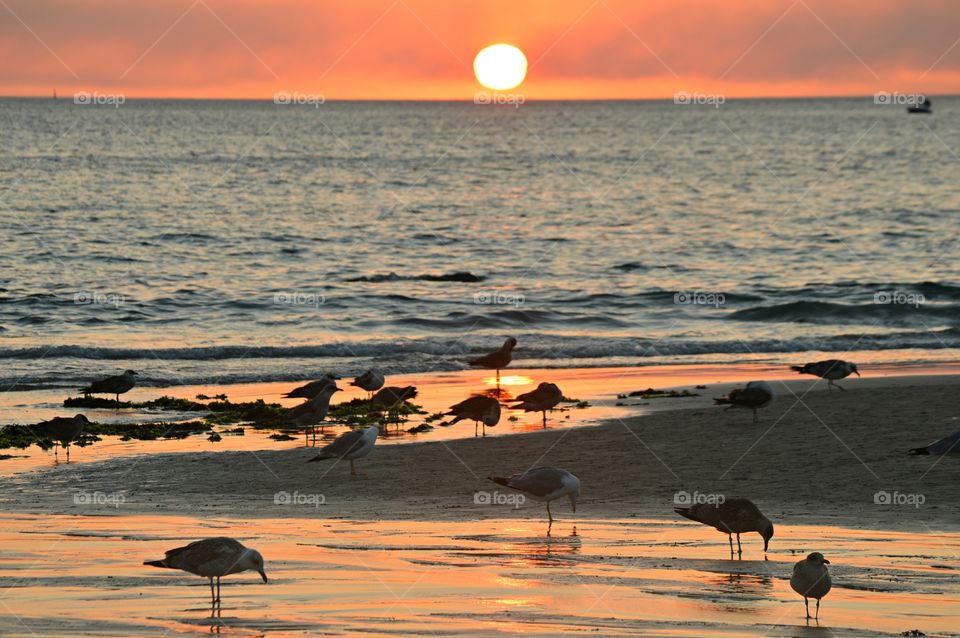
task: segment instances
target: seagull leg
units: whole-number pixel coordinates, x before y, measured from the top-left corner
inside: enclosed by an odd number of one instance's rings
[[[732,541],[732,534],[728,534],[728,539],[730,546],[730,554],[732,560],[732,558],[734,553]]]
[[[818,620],[819,614],[820,599],[818,597],[816,604],[815,619]]]
[[[809,610],[808,601],[807,597],[804,597],[805,606],[806,612],[806,617],[807,619],[811,618],[809,614]]]
[[[216,602],[218,607],[222,606],[221,605],[221,598],[220,589],[221,583],[221,579],[218,575],[217,579],[216,592]]]
[[[845,388],[837,384],[833,384],[841,391],[845,391]]]
[[[758,412],[756,408],[754,408],[753,411],[753,421],[755,424],[759,422]]]
[[[351,471],[351,475],[355,476],[357,475],[354,464],[354,460],[351,459],[350,461],[349,459]]]
[[[738,557],[742,557],[742,548],[741,544],[740,535],[741,534],[737,533],[738,547]]]
[[[553,520],[550,508],[550,503],[551,502],[547,501],[546,506],[549,521],[552,525]]]
[[[215,598],[214,591],[213,576],[209,577],[209,581],[211,593],[211,607],[213,608],[215,605]]]
[[[65,446],[67,461],[68,464],[70,460],[70,446],[68,445]]]
[[[545,430],[547,426],[546,417],[546,411],[543,411],[542,416],[543,414],[543,418],[542,425]]]
[[[475,422],[475,437],[479,436],[478,435],[479,422]]]

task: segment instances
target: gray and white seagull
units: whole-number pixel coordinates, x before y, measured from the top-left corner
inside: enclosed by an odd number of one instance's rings
[[[545,502],[549,523],[554,522],[549,504],[555,500],[565,497],[569,498],[574,514],[576,510],[576,502],[580,495],[581,484],[579,478],[566,470],[544,466],[540,466],[509,477],[490,476],[489,479],[496,483],[516,490],[536,501]]]
[[[351,430],[339,436],[332,442],[319,450],[318,454],[306,462],[315,462],[335,458],[350,461],[351,475],[357,476],[353,460],[367,456],[373,449],[379,434],[379,427],[371,426],[364,429]]]
[[[177,569],[209,579],[211,591],[211,605],[220,604],[220,579],[224,576],[250,570],[258,572],[264,583],[268,582],[263,558],[259,552],[254,549],[246,547],[234,539],[226,537],[215,537],[195,541],[185,546],[166,551],[163,560],[145,561],[144,565],[162,568]],[[216,595],[214,595],[214,578],[216,578]]]
[[[856,364],[838,359],[830,359],[812,363],[808,363],[802,366],[791,366],[791,370],[795,371],[801,374],[809,374],[824,379],[828,380],[828,392],[833,386],[842,391],[846,389],[833,382],[846,378],[852,374],[860,375]]]

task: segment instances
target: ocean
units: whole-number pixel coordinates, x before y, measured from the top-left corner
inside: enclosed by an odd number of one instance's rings
[[[76,104],[70,99],[1,99],[0,112],[5,151],[0,157],[0,205],[6,239],[0,248],[0,385],[5,388],[70,387],[132,367],[143,386],[309,379],[330,368],[350,375],[373,365],[393,374],[462,369],[470,355],[495,348],[510,334],[518,339],[517,365],[565,367],[756,361],[793,363],[829,353],[872,364],[951,360],[960,340],[960,281],[957,276],[959,98],[935,98],[933,116],[907,115],[902,106],[878,105],[870,98],[801,100],[730,100],[718,107],[668,102],[529,102],[522,104],[335,102],[308,104],[232,101],[127,100],[121,104]]]

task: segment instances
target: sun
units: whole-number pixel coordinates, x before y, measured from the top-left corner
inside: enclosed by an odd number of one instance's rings
[[[527,70],[527,60],[522,51],[513,45],[500,43],[488,46],[480,51],[476,56],[473,63],[474,72],[478,82],[489,89],[498,91],[511,89],[519,85],[524,81]]]

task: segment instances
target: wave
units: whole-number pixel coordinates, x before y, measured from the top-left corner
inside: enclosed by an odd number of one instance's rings
[[[906,331],[877,334],[848,334],[781,339],[729,340],[707,340],[683,338],[595,337],[570,335],[516,334],[520,344],[515,352],[519,359],[555,358],[560,359],[599,359],[625,356],[643,358],[676,355],[700,355],[751,352],[757,353],[859,350],[912,349],[939,349],[960,347],[960,327],[932,331]],[[458,358],[488,351],[499,343],[499,337],[481,336],[467,338],[445,337],[416,339],[406,338],[348,341],[288,346],[232,345],[163,348],[109,347],[66,345],[0,348],[0,360],[31,360],[63,358],[105,361],[159,360],[164,361],[223,361],[236,359],[395,358],[412,355]]]
[[[486,276],[476,275],[467,271],[458,271],[456,272],[437,275],[431,274],[409,275],[399,275],[394,272],[364,276],[347,279],[348,282],[365,282],[374,283],[404,281],[452,282],[457,282],[472,283],[481,282],[486,280]]]

